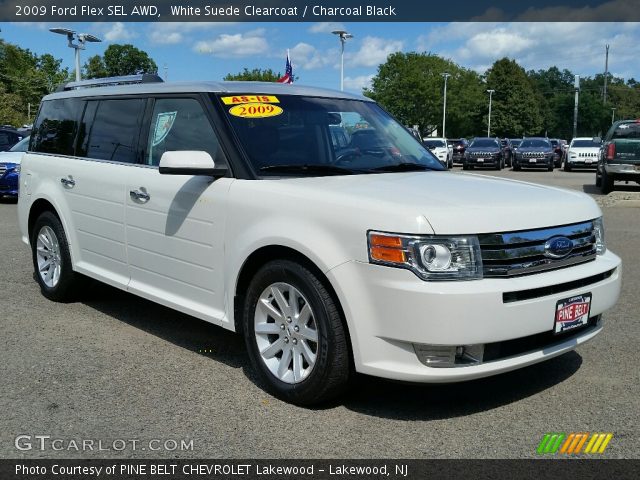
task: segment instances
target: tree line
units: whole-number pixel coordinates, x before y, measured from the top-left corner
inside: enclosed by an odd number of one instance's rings
[[[58,85],[75,79],[75,72],[62,67],[62,59],[57,59],[49,54],[39,55],[31,51],[0,39],[0,124],[18,127],[32,122],[43,96],[56,90]],[[96,78],[143,73],[154,73],[158,71],[155,62],[144,52],[131,45],[112,44],[105,51],[104,55],[91,56],[83,66],[82,78]]]
[[[487,133],[489,95],[487,90],[494,90],[492,97],[491,135],[500,137],[545,136],[570,139],[573,134],[574,102],[574,73],[554,66],[545,70],[527,71],[514,60],[506,58],[498,60],[483,74],[461,67],[452,61],[430,53],[393,53],[379,66],[371,84],[363,93],[377,101],[404,124],[411,126],[418,125],[422,134],[442,133],[444,72],[449,73],[447,84],[446,133],[449,138],[483,136]],[[580,81],[579,108],[577,130],[578,136],[600,136],[609,129],[615,108],[616,119],[640,117],[640,84],[634,79],[625,80],[608,74],[607,101],[603,97],[604,75],[599,74],[592,77],[583,77]]]

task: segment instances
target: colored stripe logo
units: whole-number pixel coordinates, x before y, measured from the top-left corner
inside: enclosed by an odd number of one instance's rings
[[[587,433],[583,432],[579,433],[557,433],[551,432],[544,435],[537,449],[537,453],[541,455],[546,454],[555,454],[557,453],[570,455],[583,453],[588,454],[603,454],[613,437],[613,433]]]

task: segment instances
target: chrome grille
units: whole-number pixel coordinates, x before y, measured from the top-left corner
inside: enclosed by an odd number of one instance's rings
[[[483,272],[485,277],[511,277],[558,269],[594,260],[596,256],[596,248],[593,221],[589,221],[570,225],[540,229],[505,233],[485,234],[479,235],[483,264]],[[572,241],[572,249],[569,254],[561,258],[551,258],[545,255],[545,244],[548,240],[559,236],[566,237]]]
[[[472,157],[481,157],[485,158],[493,156],[498,154],[498,152],[469,152],[469,155]]]
[[[547,154],[546,154],[543,152],[523,152],[522,155],[525,158],[545,158]]]
[[[0,177],[1,177],[5,174],[7,170],[7,166],[4,164],[0,164]]]
[[[579,153],[578,156],[581,157],[596,157],[599,155],[596,153]]]

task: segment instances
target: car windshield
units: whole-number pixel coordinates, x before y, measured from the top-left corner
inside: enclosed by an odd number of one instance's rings
[[[254,169],[261,175],[317,176],[323,175],[377,173],[386,171],[425,170],[444,170],[437,158],[404,128],[375,103],[366,101],[287,95],[271,95],[253,94],[229,96],[222,93],[219,98],[230,123]],[[344,143],[332,141],[331,130],[340,126],[348,140]]]
[[[499,147],[499,143],[495,140],[489,139],[476,139],[471,143],[470,148],[475,148],[479,147],[483,148],[490,147]]]
[[[9,151],[14,152],[26,152],[28,148],[29,144],[30,137],[26,137],[20,141],[12,147]]]
[[[436,148],[440,147],[442,148],[446,147],[446,145],[444,141],[440,140],[426,140],[422,143],[428,148]]]
[[[520,148],[550,148],[551,146],[549,142],[545,140],[539,139],[532,139],[528,140],[523,140],[521,144],[520,143]]]
[[[590,139],[586,139],[588,140],[574,140],[571,145],[572,147],[577,148],[599,148],[600,146],[600,142],[595,142]]]
[[[640,121],[636,121],[634,122],[622,123],[617,126],[613,132],[611,139],[640,139]]]

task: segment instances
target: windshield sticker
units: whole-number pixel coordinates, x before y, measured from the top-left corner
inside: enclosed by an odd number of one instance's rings
[[[174,123],[175,119],[177,115],[177,111],[172,112],[164,112],[158,114],[154,131],[152,146],[156,146],[162,142],[166,137],[171,129]]]
[[[229,110],[229,114],[237,117],[246,118],[264,118],[277,116],[283,113],[283,109],[278,106],[265,103],[248,103],[234,106]]]
[[[251,103],[280,103],[278,98],[276,96],[264,95],[257,95],[249,96],[243,95],[241,96],[233,96],[221,97],[221,99],[225,105],[233,105]]]

